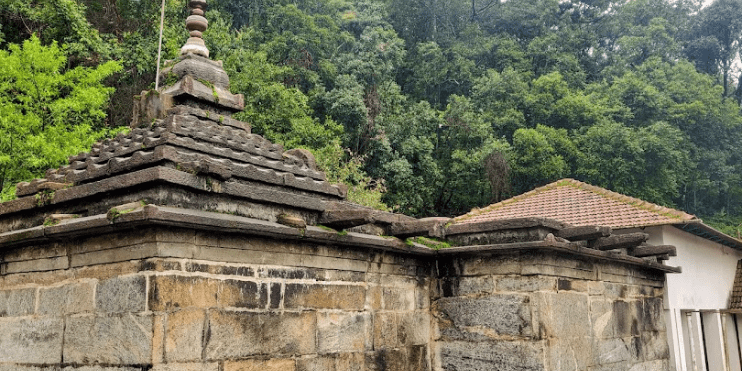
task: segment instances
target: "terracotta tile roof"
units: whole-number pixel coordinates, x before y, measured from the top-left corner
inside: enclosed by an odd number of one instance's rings
[[[476,209],[455,219],[454,223],[468,223],[526,217],[541,217],[550,218],[576,226],[591,225],[609,226],[615,229],[680,223],[693,220],[701,221],[694,216],[681,211],[661,206],[617,193],[572,179],[563,179],[558,181],[481,209]]]

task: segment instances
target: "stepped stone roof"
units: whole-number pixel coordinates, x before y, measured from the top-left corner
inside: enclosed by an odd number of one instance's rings
[[[17,187],[17,197],[29,196],[49,188],[52,183],[62,183],[72,186],[77,186],[146,167],[167,164],[176,170],[193,173],[213,174],[222,180],[233,179],[255,180],[263,183],[280,186],[342,198],[345,192],[342,187],[326,183],[324,174],[290,151],[284,151],[281,145],[274,144],[258,135],[250,133],[249,125],[223,116],[210,118],[208,111],[186,106],[179,106],[172,109],[165,119],[158,120],[150,127],[133,129],[126,135],[122,134],[113,139],[96,143],[90,152],[78,154],[69,158],[69,163],[57,169],[48,170],[45,178],[21,183]]]
[[[497,220],[530,216],[550,218],[575,226],[596,225],[607,226],[616,229],[672,224],[700,220],[693,215],[677,210],[661,206],[594,186],[572,179],[563,179],[517,196],[468,213],[455,219],[455,223],[473,223],[482,221]]]
[[[244,108],[244,96],[229,92],[229,78],[220,61],[212,61],[201,37],[207,25],[203,12],[206,5],[203,0],[192,0],[192,15],[185,23],[191,36],[176,60],[167,62],[159,77],[166,85],[136,97],[130,132],[95,144],[90,151],[70,157],[68,164],[47,171],[44,178],[17,184],[17,199],[0,204],[0,232],[32,226],[50,215],[64,214],[86,216],[104,212],[116,203],[139,202],[196,209],[237,213],[274,222],[280,214],[288,212],[303,214],[304,219],[315,221],[330,202],[341,202],[347,195],[346,186],[329,184],[309,151],[299,149],[287,150],[252,132],[249,124],[232,118],[232,114]]]

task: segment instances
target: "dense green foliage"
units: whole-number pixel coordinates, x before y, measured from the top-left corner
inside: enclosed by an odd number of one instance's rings
[[[207,43],[215,59],[222,59],[232,81],[232,92],[245,94],[247,110],[238,117],[252,123],[254,130],[285,146],[311,148],[333,180],[351,184],[356,200],[419,216],[456,215],[568,176],[660,204],[692,212],[735,236],[742,220],[742,90],[738,62],[742,38],[742,0],[716,0],[704,9],[694,0],[536,0],[209,0]],[[124,69],[106,82],[117,89],[106,120],[93,108],[90,121],[71,120],[95,128],[126,125],[129,117],[128,97],[152,85],[160,3],[135,0],[3,0],[5,10],[0,16],[3,49],[11,51],[34,34],[50,49],[56,40],[67,59],[63,77],[79,66],[99,66],[100,72],[90,74],[103,78],[107,59],[119,60]],[[187,36],[182,29],[186,1],[167,0],[164,52],[167,59],[173,57]],[[7,181],[36,174],[35,170]]]
[[[8,51],[0,51],[0,150],[0,187],[4,199],[11,197],[15,190],[15,183],[42,174],[44,170],[60,165],[72,154],[89,149],[94,142],[110,132],[107,128],[101,127],[109,97],[113,89],[102,84],[102,80],[120,69],[120,65],[113,61],[101,64],[95,68],[78,67],[62,72],[67,60],[62,51],[53,43],[48,47],[43,47],[37,37],[32,38],[23,42],[22,46],[11,44]]]

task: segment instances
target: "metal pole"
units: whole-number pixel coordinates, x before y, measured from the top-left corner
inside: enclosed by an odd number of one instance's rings
[[[165,0],[162,0],[161,9],[161,19],[159,33],[158,53],[157,56],[156,78],[155,85],[155,90],[159,89],[160,66],[161,56],[162,42],[163,34],[164,22]]]

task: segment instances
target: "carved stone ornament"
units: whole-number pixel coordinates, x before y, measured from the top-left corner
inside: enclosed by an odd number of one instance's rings
[[[207,4],[205,0],[189,0],[189,6],[191,9],[191,14],[186,20],[186,28],[189,32],[190,37],[180,51],[180,55],[184,55],[191,53],[208,58],[209,56],[209,51],[206,47],[202,37],[203,32],[205,32],[208,27],[208,22],[204,15]]]

